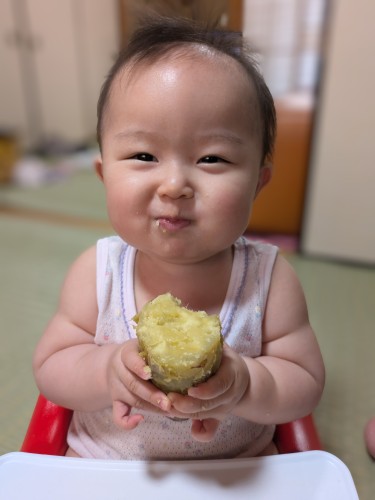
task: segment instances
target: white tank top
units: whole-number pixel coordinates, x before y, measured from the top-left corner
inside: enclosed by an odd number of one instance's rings
[[[230,414],[221,422],[213,440],[207,443],[198,442],[191,437],[191,420],[178,421],[149,412],[143,412],[145,419],[135,429],[128,431],[119,428],[112,422],[112,407],[98,412],[74,412],[68,435],[68,444],[80,457],[107,459],[146,460],[206,459],[256,456],[271,442],[275,427],[256,424]],[[242,355],[256,357],[261,354],[262,342],[262,324],[273,267],[278,249],[273,245],[251,242],[241,237],[234,245],[234,258],[230,282],[220,316],[225,342]],[[97,296],[99,312],[95,340],[98,345],[109,343],[122,343],[135,336],[132,319],[136,313],[134,293],[134,265],[136,250],[115,235],[98,241],[97,246]]]

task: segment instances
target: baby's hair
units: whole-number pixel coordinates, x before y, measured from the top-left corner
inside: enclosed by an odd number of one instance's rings
[[[177,48],[191,44],[206,46],[219,53],[226,54],[239,63],[245,70],[254,85],[259,109],[262,128],[262,164],[272,156],[276,133],[276,113],[272,96],[259,70],[254,55],[245,42],[241,33],[209,28],[194,21],[183,18],[153,17],[152,19],[147,18],[133,34],[128,44],[119,54],[102,87],[98,102],[97,113],[97,137],[100,149],[102,149],[102,134],[103,120],[112,84],[118,73],[127,65],[134,65],[142,61],[153,61]]]

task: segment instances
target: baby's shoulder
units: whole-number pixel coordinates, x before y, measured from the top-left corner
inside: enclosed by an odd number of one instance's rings
[[[296,271],[286,258],[279,254],[275,261],[268,297],[265,315],[265,321],[264,325],[269,337],[280,335],[280,332],[292,332],[298,330],[302,325],[309,325],[306,300],[302,286]]]

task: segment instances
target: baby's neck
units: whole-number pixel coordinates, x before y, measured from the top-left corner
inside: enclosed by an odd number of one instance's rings
[[[134,277],[135,298],[137,311],[148,301],[163,293],[169,292],[181,300],[183,305],[195,310],[204,310],[210,314],[218,314],[224,302],[230,280],[233,258],[232,250],[229,250],[213,258],[203,262],[187,265],[171,264],[154,260],[148,256],[139,252],[136,257]]]

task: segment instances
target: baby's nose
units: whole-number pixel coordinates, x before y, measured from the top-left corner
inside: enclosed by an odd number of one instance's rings
[[[184,198],[192,198],[194,195],[194,190],[191,184],[188,172],[188,167],[173,165],[165,169],[158,188],[158,195],[161,197],[168,197],[173,199]]]

